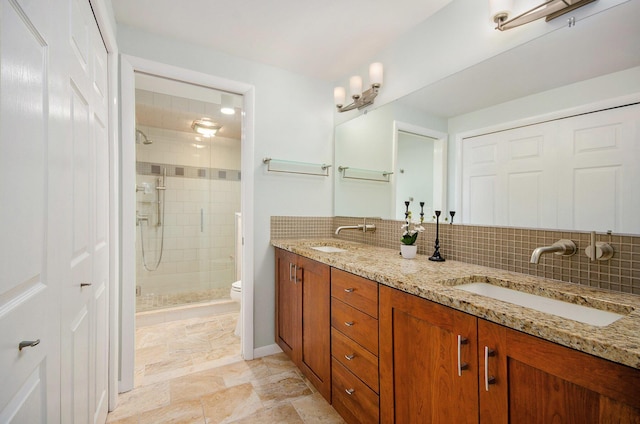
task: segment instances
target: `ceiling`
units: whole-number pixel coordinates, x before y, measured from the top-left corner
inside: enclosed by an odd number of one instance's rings
[[[333,82],[373,58],[375,54],[390,44],[398,37],[448,4],[451,0],[329,0],[316,1],[286,0],[112,0],[117,23],[155,34],[205,46],[225,53],[288,70],[300,74]]]
[[[190,128],[194,120],[202,118],[207,118],[223,126],[216,135],[217,138],[241,139],[241,118],[242,96],[223,92],[214,89],[140,73],[136,73],[135,78],[136,94],[136,105],[135,109],[136,125],[165,129],[193,135],[194,141],[197,137],[203,139]],[[230,96],[235,110],[235,115],[225,115],[220,112],[222,95]]]

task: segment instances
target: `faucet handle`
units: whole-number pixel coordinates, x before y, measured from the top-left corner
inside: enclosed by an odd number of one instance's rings
[[[596,232],[592,231],[590,237],[590,245],[585,249],[585,253],[587,257],[589,257],[591,261],[602,260],[607,260],[613,257],[614,251],[612,247],[608,243],[596,241]]]

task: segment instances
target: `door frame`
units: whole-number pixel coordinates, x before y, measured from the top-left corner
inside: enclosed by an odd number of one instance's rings
[[[246,361],[254,358],[253,300],[253,271],[254,265],[253,250],[253,224],[254,220],[253,198],[254,114],[255,89],[252,85],[133,56],[120,55],[120,66],[121,147],[120,156],[121,180],[121,217],[131,217],[131,219],[122,219],[120,236],[122,241],[120,254],[121,272],[120,321],[112,321],[112,325],[120,325],[120,371],[119,392],[132,390],[134,386],[135,315],[135,219],[135,196],[123,196],[135,187],[135,71],[236,93],[243,95],[243,116],[241,146],[241,190],[242,232],[244,241],[242,249],[242,305],[247,305],[242,310],[241,354]]]
[[[438,174],[442,184],[434,184],[434,194],[433,199],[438,201],[440,204],[434,204],[434,209],[438,207],[444,211],[447,211],[447,142],[448,134],[443,132],[405,122],[393,120],[393,156],[392,160],[393,170],[396,173],[398,165],[399,132],[405,132],[434,139],[434,166],[438,165],[438,168],[434,169],[434,174]],[[392,210],[392,219],[398,219],[398,211],[402,209],[402,203],[397,198],[397,191],[398,177],[392,178],[392,204],[395,205]],[[431,217],[427,217],[428,222]]]

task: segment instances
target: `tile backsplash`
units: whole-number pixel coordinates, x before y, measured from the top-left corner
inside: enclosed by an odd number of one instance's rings
[[[606,261],[590,261],[584,251],[591,241],[589,232],[541,230],[507,227],[487,227],[444,223],[440,225],[440,253],[446,259],[459,261],[607,289],[613,291],[640,295],[640,236],[597,234],[597,241],[608,242],[614,248],[614,257]],[[377,228],[374,233],[364,233],[352,230],[344,230],[337,236],[333,233],[338,226],[360,224],[364,219],[347,217],[296,217],[274,216],[271,220],[271,238],[305,238],[332,237],[394,249],[399,249],[402,221],[367,218],[367,223],[375,224]],[[548,246],[562,238],[574,240],[579,251],[571,257],[563,257],[552,254],[543,254],[538,265],[529,263],[531,254],[536,247]],[[418,253],[429,256],[433,253],[436,228],[435,223],[424,223],[426,231],[418,236]]]

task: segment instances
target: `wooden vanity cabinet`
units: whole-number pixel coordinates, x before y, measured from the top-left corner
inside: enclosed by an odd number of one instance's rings
[[[380,298],[379,324],[380,328],[380,423],[478,423],[478,361],[476,352],[477,318],[394,289],[382,286],[379,290]]]
[[[640,370],[622,365],[519,332],[478,318],[478,361],[481,367],[479,400],[480,422],[489,424],[512,423],[640,423]]]
[[[378,284],[364,278],[333,268],[331,274],[332,380],[332,405],[349,424],[374,424],[379,422],[378,321]]]
[[[388,287],[380,286],[380,411],[382,423],[418,423],[455,422],[496,424],[507,423],[640,423],[640,370],[615,363],[516,331]]]
[[[331,402],[330,302],[330,267],[319,262],[276,248],[275,252],[276,264],[276,342],[300,369],[327,401]]]

